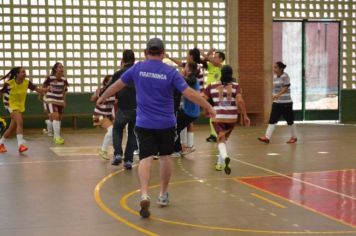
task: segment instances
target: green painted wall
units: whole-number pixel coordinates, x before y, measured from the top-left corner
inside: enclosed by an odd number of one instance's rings
[[[67,93],[66,102],[66,106],[63,115],[62,127],[72,127],[76,124],[78,128],[88,127],[92,127],[92,116],[94,108],[94,103],[90,102],[90,97],[93,93]],[[47,118],[47,114],[44,111],[42,102],[38,98],[38,94],[33,93],[28,95],[26,101],[26,110],[23,115],[24,117],[24,127],[31,128],[44,128],[45,126],[44,120]],[[5,120],[9,121],[9,116],[1,101],[0,110],[0,116],[8,119]]]
[[[356,90],[341,90],[341,117],[340,121],[343,123],[356,123]]]
[[[95,107],[94,103],[90,102],[90,97],[93,93],[68,93],[66,99],[66,106],[63,114],[62,127],[72,127],[76,126],[76,128],[88,128],[92,127],[92,115]],[[45,124],[44,122],[48,115],[44,111],[42,102],[38,100],[38,94],[28,94],[26,102],[26,110],[23,115],[24,115],[24,128],[45,128]],[[9,116],[1,101],[0,108],[0,116],[5,117],[9,124]],[[200,124],[208,124],[208,118],[202,115],[195,123]]]

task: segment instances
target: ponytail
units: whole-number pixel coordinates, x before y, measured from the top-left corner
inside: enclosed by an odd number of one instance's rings
[[[1,78],[0,77],[0,81],[2,80],[6,80],[4,79],[8,78],[8,80],[16,79],[16,77],[22,67],[15,67],[11,69],[6,75]]]

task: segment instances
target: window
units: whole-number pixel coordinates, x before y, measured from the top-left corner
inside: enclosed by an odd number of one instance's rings
[[[54,63],[58,61],[63,63],[65,67],[65,74],[70,84],[69,92],[92,92],[97,88],[98,84],[107,73],[112,74],[117,70],[124,49],[133,49],[138,60],[142,59],[147,40],[152,37],[161,37],[165,41],[167,53],[178,59],[183,59],[186,54],[186,50],[197,46],[207,50],[213,47],[226,50],[226,21],[225,17],[226,0],[205,0],[189,1],[167,0],[118,0],[114,1],[72,0],[68,1],[58,0],[16,0],[10,5],[0,0],[1,15],[0,20],[0,51],[3,55],[0,59],[0,70],[6,72],[20,63],[25,66],[29,77],[36,83],[42,80],[49,72]]]
[[[355,11],[356,7],[355,1],[344,0],[322,1],[317,0],[287,1],[291,3],[287,3],[283,0],[274,0],[272,5],[273,9],[273,17],[277,19],[303,19],[307,18],[312,19],[330,19],[341,20],[342,33],[341,46],[341,66],[340,70],[342,79],[341,84],[342,89],[356,89],[356,84],[354,79],[356,76],[356,71],[352,69],[356,66],[348,63],[356,60],[356,37],[354,36],[356,31],[356,22],[354,19],[356,15]],[[349,10],[353,8],[353,12]]]

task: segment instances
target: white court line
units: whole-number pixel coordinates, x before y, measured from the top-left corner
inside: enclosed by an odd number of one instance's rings
[[[53,163],[57,163],[74,162],[79,162],[94,161],[98,161],[102,162],[104,161],[98,158],[93,159],[83,160],[84,159],[76,160],[63,160],[45,161],[30,161],[16,162],[4,163],[0,163],[0,165],[4,165],[3,166],[7,165],[11,165],[28,164],[36,164]]]
[[[229,158],[237,162],[239,162],[246,165],[257,168],[258,169],[280,176],[305,184],[311,186],[321,189],[325,191],[333,193],[340,196],[354,200],[356,200],[356,198],[345,194],[328,189],[318,185],[312,183],[306,182],[302,180],[289,176],[283,174],[266,168],[250,163],[240,160],[233,158]]]

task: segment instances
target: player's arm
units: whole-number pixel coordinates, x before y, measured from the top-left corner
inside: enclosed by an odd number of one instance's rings
[[[238,106],[243,116],[243,119],[245,126],[250,126],[250,120],[247,114],[245,103],[241,93],[238,93],[236,97],[236,103]]]

